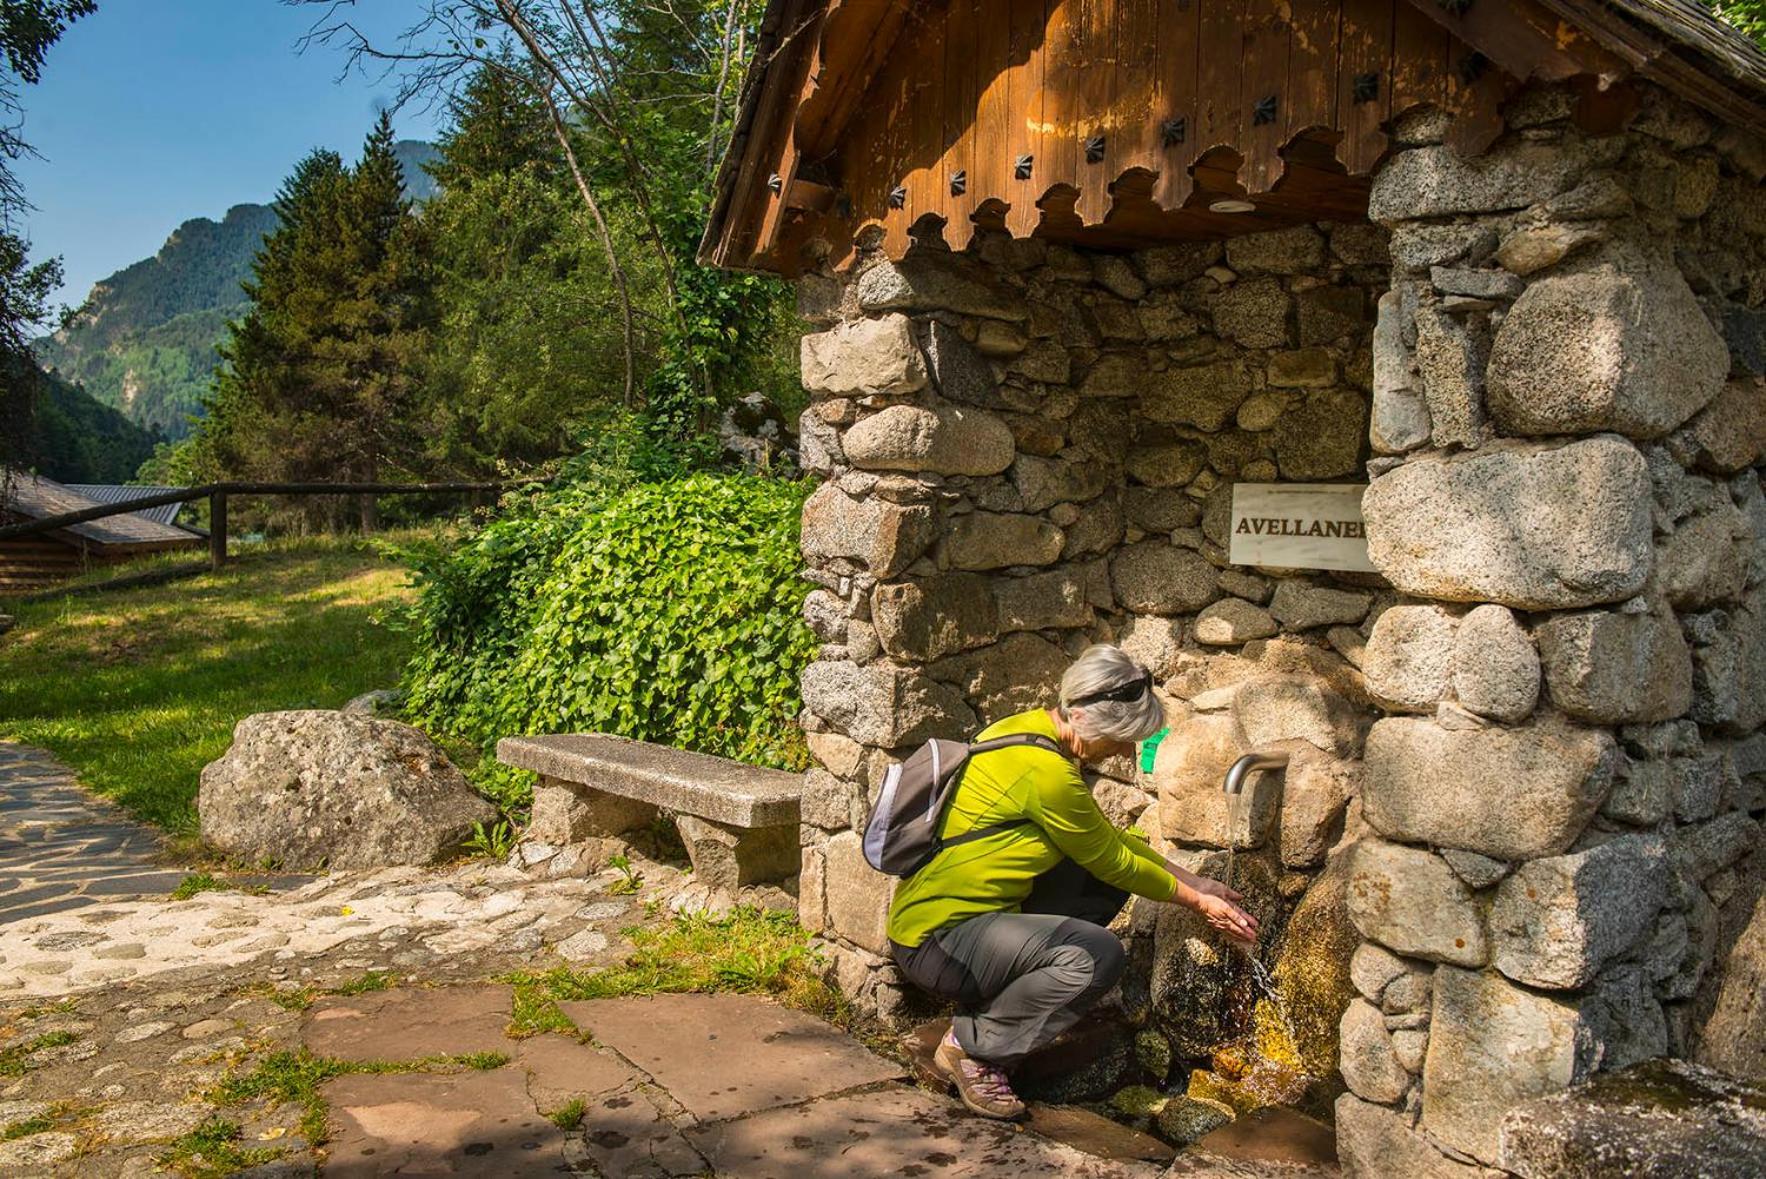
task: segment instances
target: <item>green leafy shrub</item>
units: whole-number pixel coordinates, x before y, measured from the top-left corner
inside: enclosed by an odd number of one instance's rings
[[[406,673],[407,716],[427,729],[490,746],[501,736],[562,731],[601,731],[788,769],[803,768],[808,759],[796,721],[799,676],[814,647],[800,614],[807,587],[799,575],[798,530],[807,485],[747,476],[699,474],[615,487],[600,479],[542,495],[449,552],[432,551],[415,558],[422,593],[415,609],[417,655]],[[522,802],[512,775],[481,772],[479,784],[508,807]]]

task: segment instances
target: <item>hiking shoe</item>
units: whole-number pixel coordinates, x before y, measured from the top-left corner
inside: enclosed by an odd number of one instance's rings
[[[997,1067],[970,1057],[948,1034],[940,1043],[934,1055],[933,1062],[939,1073],[952,1083],[960,1100],[970,1110],[984,1117],[1005,1120],[1021,1117],[1025,1112],[1025,1106],[1012,1090],[1004,1072]]]

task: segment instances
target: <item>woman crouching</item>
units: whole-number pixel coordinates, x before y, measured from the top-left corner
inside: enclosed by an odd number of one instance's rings
[[[1165,716],[1148,671],[1114,646],[1089,647],[1061,678],[1058,707],[1012,715],[981,732],[976,742],[1019,733],[1051,737],[1068,756],[1029,743],[976,754],[950,797],[939,831],[945,841],[972,832],[986,832],[942,851],[898,887],[887,929],[896,961],[908,979],[933,995],[956,1002],[957,1012],[933,1059],[968,1108],[988,1117],[1013,1118],[1025,1112],[1006,1075],[1011,1068],[1074,1024],[1117,981],[1126,961],[1120,940],[1106,928],[1131,894],[1194,908],[1215,928],[1246,943],[1254,941],[1258,922],[1235,903],[1240,895],[1220,883],[1188,873],[1106,819],[1080,773],[1080,765],[1134,752],[1134,746],[1164,727]]]

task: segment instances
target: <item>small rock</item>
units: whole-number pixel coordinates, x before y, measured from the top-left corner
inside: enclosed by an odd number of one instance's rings
[[[118,1033],[114,1040],[118,1043],[134,1043],[154,1037],[174,1027],[173,1023],[166,1021],[150,1021],[129,1027]]]
[[[185,1028],[181,1034],[183,1038],[190,1040],[206,1039],[230,1030],[235,1026],[233,1021],[220,1018],[210,1018],[199,1021]]]
[[[558,943],[554,948],[562,957],[575,962],[585,961],[606,950],[610,942],[605,934],[594,930],[584,930]]]

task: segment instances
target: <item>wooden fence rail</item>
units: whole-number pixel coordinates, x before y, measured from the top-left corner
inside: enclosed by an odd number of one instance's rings
[[[217,482],[166,492],[16,524],[0,526],[0,540],[47,533],[90,521],[175,503],[185,503],[207,498],[210,502],[209,548],[211,565],[217,569],[226,562],[227,532],[227,499],[234,495],[375,495],[502,491],[512,484],[501,482],[377,483],[289,483]]]

